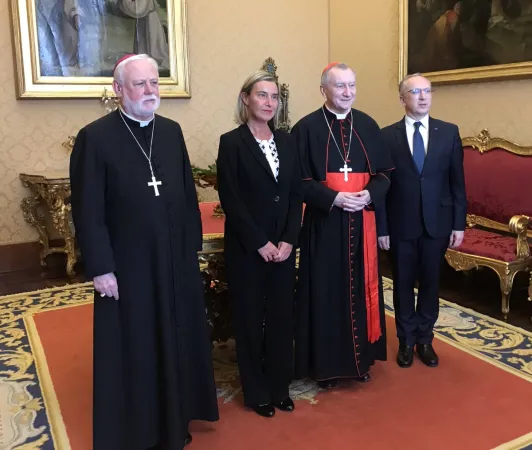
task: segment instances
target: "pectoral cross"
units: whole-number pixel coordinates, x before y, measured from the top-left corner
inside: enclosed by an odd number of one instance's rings
[[[147,183],[149,187],[150,186],[154,188],[155,197],[160,195],[159,193],[158,186],[162,185],[162,182],[156,180],[155,176],[152,176],[152,181]]]
[[[346,162],[344,162],[344,164],[343,168],[340,168],[339,171],[344,173],[344,181],[347,182],[348,180],[348,172],[352,172],[353,169],[349,167],[348,167]]]

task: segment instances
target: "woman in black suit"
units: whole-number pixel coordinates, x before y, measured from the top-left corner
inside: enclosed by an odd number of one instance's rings
[[[225,257],[227,278],[232,307],[238,363],[245,404],[261,416],[272,417],[275,413],[275,407],[284,411],[292,411],[295,405],[289,396],[289,384],[292,373],[293,349],[293,297],[295,281],[295,247],[299,233],[302,215],[301,179],[297,146],[291,136],[268,125],[276,120],[279,108],[279,85],[269,72],[258,71],[247,78],[238,97],[237,116],[239,127],[221,136],[217,161],[218,191],[222,207],[225,213]]]

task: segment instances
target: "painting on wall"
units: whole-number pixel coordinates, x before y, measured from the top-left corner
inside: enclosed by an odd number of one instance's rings
[[[530,77],[532,73],[532,0],[400,0],[400,52],[399,73],[400,79],[407,74],[421,72],[427,76],[434,84],[440,84]]]
[[[185,0],[11,0],[13,34],[17,76],[17,98],[68,98],[99,97],[106,91],[112,90],[112,71],[117,60],[128,53],[146,53],[153,57],[159,65],[161,97],[190,97]]]

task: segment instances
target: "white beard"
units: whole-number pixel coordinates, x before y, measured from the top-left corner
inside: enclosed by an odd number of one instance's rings
[[[124,96],[123,106],[126,112],[131,115],[135,117],[141,117],[152,116],[159,107],[160,105],[160,98],[153,95],[143,97],[143,98],[138,101],[134,102],[128,98]],[[143,104],[147,100],[155,100],[155,104]]]

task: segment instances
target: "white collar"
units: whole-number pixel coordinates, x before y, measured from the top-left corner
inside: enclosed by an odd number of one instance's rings
[[[146,121],[142,121],[135,118],[126,113],[122,107],[120,107],[120,109],[121,113],[130,119],[139,123],[140,125],[140,127],[145,127],[153,120],[153,116],[150,120]]]
[[[426,116],[421,119],[417,120],[407,115],[405,115],[405,122],[406,126],[409,126],[414,127],[414,123],[419,121],[424,128],[428,130],[429,119],[429,115],[427,114]]]
[[[335,115],[337,119],[338,120],[342,120],[346,118],[349,113],[350,112],[344,113],[338,113],[331,111],[325,104],[325,107],[330,113]]]

